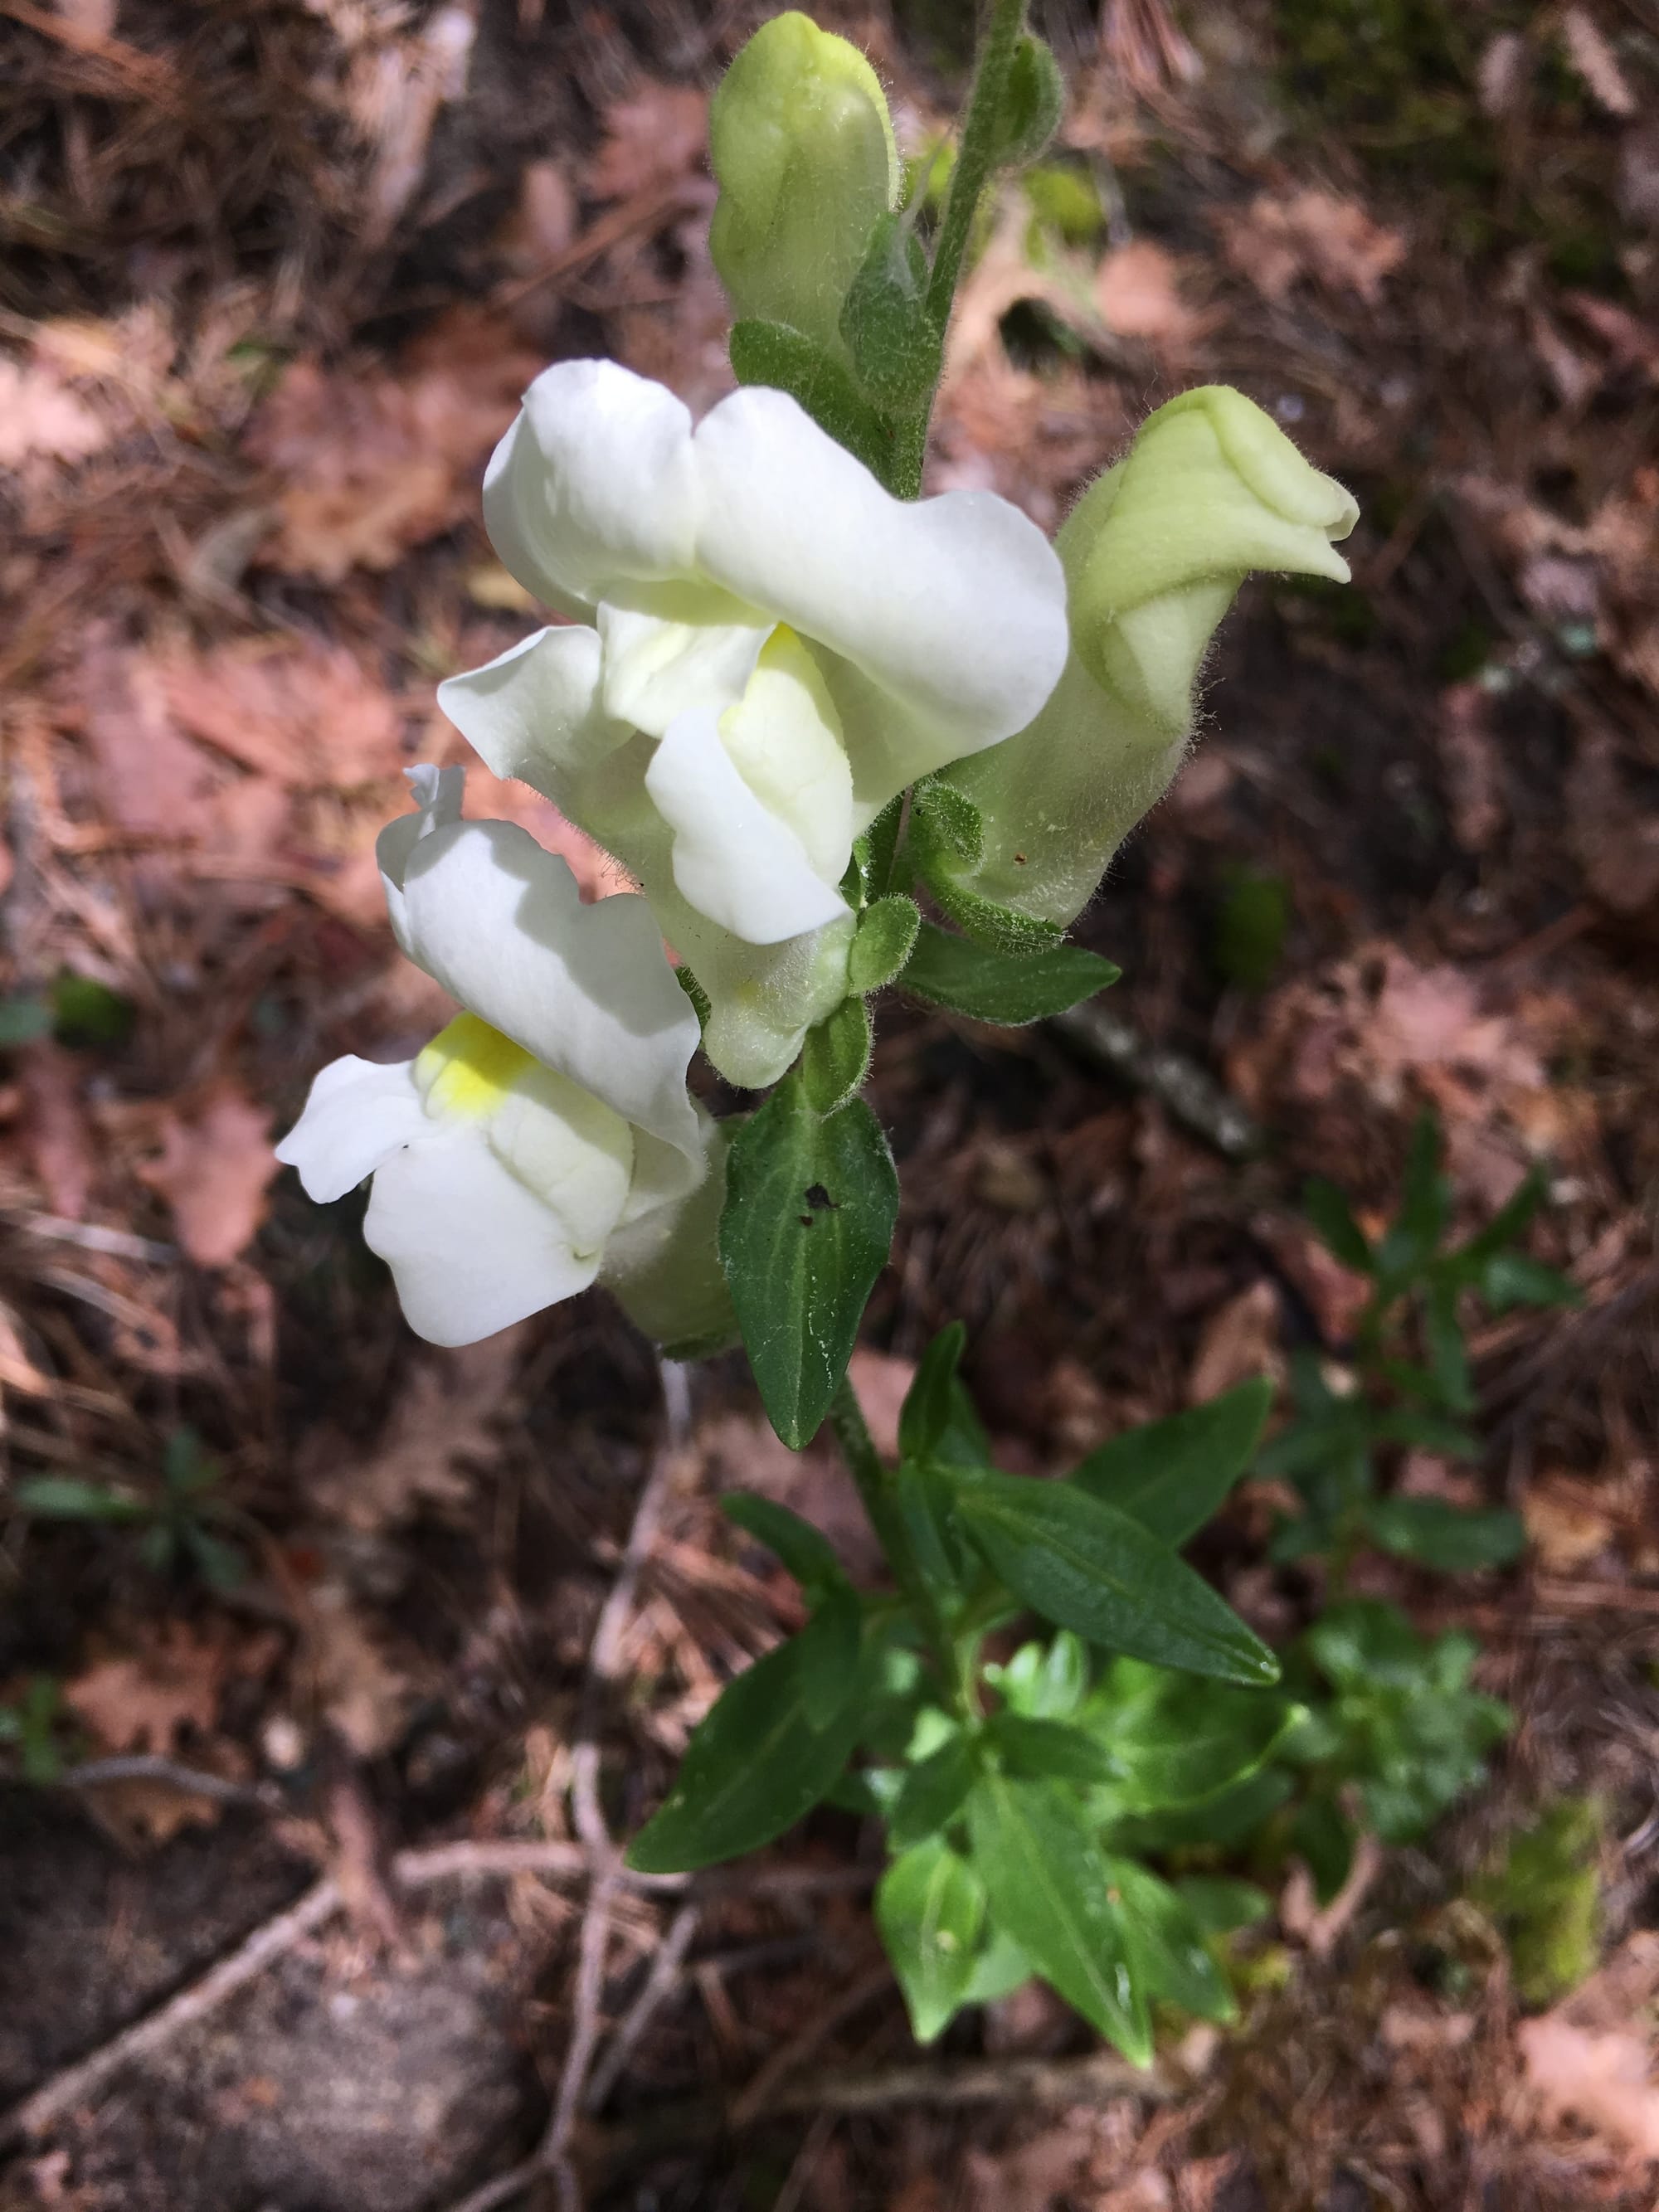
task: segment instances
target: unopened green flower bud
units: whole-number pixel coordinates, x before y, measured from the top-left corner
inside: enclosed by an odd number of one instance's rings
[[[1348,580],[1349,568],[1331,542],[1348,535],[1358,513],[1346,489],[1312,467],[1260,407],[1228,386],[1205,386],[1181,395],[1148,417],[1127,458],[1100,477],[1075,507],[1056,540],[1068,581],[1072,653],[1059,684],[1032,724],[1012,738],[945,770],[943,777],[979,810],[980,854],[971,868],[954,872],[962,891],[1040,921],[1066,926],[1083,909],[1121,840],[1165,791],[1184,757],[1194,716],[1194,689],[1210,639],[1246,575],[1256,568]]]
[[[738,317],[787,324],[841,355],[840,313],[877,222],[898,204],[900,169],[888,106],[879,82],[867,59],[847,40],[821,30],[800,12],[788,11],[765,22],[738,52],[711,103],[710,159],[720,190],[711,227],[710,251]]]
[[[1006,166],[1017,166],[1036,159],[1051,142],[1063,118],[1066,91],[1063,76],[1051,48],[1040,38],[1029,33],[1020,39],[1012,60],[999,119],[999,161]]]

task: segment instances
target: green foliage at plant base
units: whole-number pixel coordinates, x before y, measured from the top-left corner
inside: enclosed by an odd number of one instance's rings
[[[143,1493],[76,1476],[52,1475],[25,1478],[15,1484],[11,1501],[16,1511],[36,1521],[73,1522],[130,1528],[137,1533],[138,1556],[146,1567],[163,1575],[193,1571],[212,1589],[232,1589],[244,1579],[247,1565],[241,1546],[222,1532],[228,1525],[241,1524],[245,1516],[214,1492],[221,1473],[217,1462],[204,1452],[198,1435],[186,1425],[173,1431],[164,1451],[159,1492]]]
[[[1601,1856],[1605,1810],[1594,1797],[1568,1797],[1549,1807],[1534,1822],[1510,1836],[1497,1862],[1474,1886],[1474,1897],[1498,1927],[1509,1948],[1516,1990],[1528,2005],[1547,2006],[1576,1989],[1595,1969],[1600,1955],[1602,1913]]]

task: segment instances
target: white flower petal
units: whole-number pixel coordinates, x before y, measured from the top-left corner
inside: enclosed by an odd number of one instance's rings
[[[517,580],[550,605],[573,597],[590,604],[617,596],[618,586],[681,576],[694,569],[696,503],[689,411],[670,392],[610,361],[559,362],[538,375],[525,395],[523,410],[494,453],[483,481],[483,515],[493,546]]]
[[[598,1256],[628,1207],[636,1142],[629,1125],[599,1099],[554,1070],[532,1063],[516,1080],[486,1127],[491,1151],[564,1223],[577,1257]],[[657,1148],[680,1165],[684,1188],[684,1156],[666,1146]]]
[[[297,1169],[307,1196],[319,1203],[333,1201],[356,1187],[397,1151],[429,1132],[410,1060],[383,1066],[349,1054],[326,1066],[313,1080],[301,1117],[275,1148],[277,1159]]]
[[[739,700],[720,717],[720,740],[749,787],[770,811],[796,832],[817,874],[827,883],[838,884],[850,859],[854,827],[854,784],[836,708],[813,656],[788,627],[781,624],[769,638]]]
[[[748,622],[731,619],[743,610],[726,593],[690,586],[682,592],[660,595],[661,613],[647,613],[606,605],[597,611],[598,635],[603,645],[603,701],[606,713],[659,738],[679,714],[700,707],[724,708],[741,697],[773,626],[770,617],[756,613]]]
[[[497,776],[520,778],[562,805],[574,779],[629,739],[629,729],[605,715],[600,696],[602,649],[599,635],[589,627],[544,628],[477,670],[447,679],[437,687],[438,705]]]
[[[772,945],[817,927],[848,911],[837,891],[817,875],[800,838],[751,792],[721,742],[717,716],[710,710],[686,714],[672,725],[657,749],[646,775],[646,788],[673,833],[672,866],[676,887],[690,905],[717,925],[751,945]]]
[[[394,1154],[376,1173],[364,1224],[365,1241],[391,1267],[405,1317],[416,1334],[440,1346],[454,1346],[478,1340],[588,1286],[598,1273],[598,1255],[578,1258],[562,1217],[538,1200],[492,1150],[482,1124],[456,1123]]]
[[[692,439],[702,501],[696,550],[703,574],[842,655],[910,707],[953,748],[927,764],[974,752],[1019,730],[1036,714],[1058,678],[1066,655],[1066,585],[1058,559],[1038,528],[1010,504],[993,494],[963,491],[912,503],[897,501],[783,392],[749,386],[724,399],[703,419]]]
[[[458,822],[408,841],[404,818],[382,834],[379,846],[393,927],[404,951],[472,1012],[632,1121],[690,1156],[696,1149],[696,1120],[685,1087],[685,1070],[699,1040],[696,1018],[667,963],[655,921],[643,898],[626,893],[584,907],[570,867],[515,825],[495,822]]]

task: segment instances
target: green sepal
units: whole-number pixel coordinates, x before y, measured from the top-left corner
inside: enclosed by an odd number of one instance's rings
[[[1059,925],[1019,914],[967,890],[958,878],[961,872],[971,872],[980,866],[984,852],[983,821],[979,808],[967,795],[936,776],[919,781],[914,791],[906,851],[912,866],[945,917],[975,944],[990,951],[1013,954],[1042,952],[1063,943],[1064,931]]]
[[[1052,141],[1064,116],[1066,89],[1063,75],[1050,46],[1042,38],[1028,33],[1021,37],[1012,56],[998,116],[996,159],[1000,166],[1018,166],[1036,159]]]
[[[807,1102],[815,1112],[828,1115],[860,1089],[869,1072],[873,1048],[873,1029],[868,1006],[860,996],[848,999],[807,1032],[801,1054],[800,1075]]]
[[[729,349],[733,373],[739,384],[764,386],[787,392],[830,436],[860,459],[884,483],[889,481],[900,441],[897,427],[863,396],[848,368],[811,338],[785,325],[750,319],[735,323],[730,333]]]
[[[676,980],[691,1003],[697,1016],[700,1030],[706,1030],[712,1011],[711,1001],[689,966],[682,963],[673,970]]]
[[[926,253],[907,216],[893,212],[878,218],[871,233],[866,252],[842,307],[839,327],[861,386],[881,410],[908,415],[924,404],[939,380],[942,364],[942,334],[927,307],[928,265]]]
[[[896,980],[910,959],[922,924],[915,902],[904,894],[890,894],[876,898],[862,912],[848,957],[848,975],[850,989],[860,994],[873,993]]]

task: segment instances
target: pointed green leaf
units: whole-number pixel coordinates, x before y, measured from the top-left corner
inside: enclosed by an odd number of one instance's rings
[[[1259,1923],[1273,1912],[1273,1899],[1267,1891],[1250,1882],[1223,1876],[1192,1876],[1182,1878],[1173,1887],[1206,1934],[1220,1937]]]
[[[964,2004],[988,2006],[1012,1993],[1032,1979],[1036,1970],[1027,1954],[1006,1932],[994,1928],[974,1962],[972,1972],[962,2000]]]
[[[1116,1777],[1112,1793],[1127,1812],[1162,1811],[1194,1806],[1240,1786],[1258,1772],[1296,1725],[1304,1709],[1280,1697],[1200,1680],[1127,1659],[1113,1663],[1085,1706],[1084,1717],[1114,1761]]]
[[[975,1740],[960,1730],[908,1770],[890,1814],[890,1842],[899,1851],[945,1828],[960,1811],[980,1768]]]
[[[1207,1943],[1206,1929],[1192,1909],[1173,1888],[1132,1859],[1109,1856],[1107,1865],[1117,1893],[1134,1974],[1150,1996],[1162,1999],[1199,2018],[1223,2024],[1236,2017],[1237,2005]]]
[[[1042,1616],[1096,1644],[1168,1667],[1255,1685],[1273,1683],[1280,1671],[1273,1654],[1199,1576],[1133,1518],[1066,1484],[986,1474],[963,1479],[957,1492],[958,1516],[1009,1589]]]
[[[1304,1211],[1318,1236],[1337,1259],[1353,1271],[1369,1275],[1375,1272],[1376,1261],[1370,1243],[1353,1216],[1346,1196],[1335,1184],[1320,1177],[1309,1182],[1304,1193]]]
[[[1493,1255],[1483,1266],[1477,1279],[1481,1295],[1496,1313],[1503,1313],[1518,1306],[1575,1305],[1582,1303],[1582,1292],[1571,1278],[1524,1254],[1504,1251]]]
[[[988,1725],[990,1736],[1010,1773],[1035,1778],[1047,1777],[1082,1784],[1110,1784],[1118,1772],[1117,1763],[1103,1744],[1082,1728],[1062,1721],[1004,1712],[994,1715]]]
[[[859,1686],[862,1607],[856,1591],[844,1579],[828,1585],[805,1628],[796,1639],[805,1715],[809,1726],[818,1732],[831,1728],[846,1709]]]
[[[1233,1484],[1250,1467],[1273,1398],[1273,1385],[1258,1377],[1189,1410],[1122,1433],[1098,1448],[1074,1470],[1070,1481],[1091,1496],[1133,1516],[1164,1542],[1178,1549],[1216,1512]]]
[[[1398,1496],[1369,1502],[1366,1510],[1368,1529],[1374,1541],[1389,1553],[1446,1572],[1462,1572],[1511,1564],[1525,1550],[1526,1531],[1519,1516],[1505,1509],[1465,1510],[1437,1497]]]
[[[908,1460],[932,1459],[951,1425],[955,1410],[954,1385],[966,1343],[966,1326],[959,1321],[950,1324],[935,1336],[924,1351],[901,1410],[899,1426],[900,1454]]]
[[[924,921],[899,982],[902,990],[978,1020],[1001,1025],[1021,1026],[1061,1012],[1115,981],[1121,972],[1112,963],[1081,947],[1061,944],[1024,953],[989,951]]]
[[[39,1519],[134,1522],[150,1518],[151,1509],[143,1502],[103,1485],[69,1476],[46,1475],[23,1478],[14,1486],[11,1501],[17,1510]]]
[[[848,958],[848,973],[850,989],[863,994],[887,986],[901,973],[913,951],[921,923],[920,911],[912,899],[900,893],[878,897],[862,912]]]
[[[811,1594],[847,1579],[844,1567],[833,1545],[818,1528],[776,1501],[747,1492],[729,1493],[720,1498],[720,1510],[729,1520],[774,1553],[793,1577]]]
[[[629,1866],[644,1874],[690,1871],[754,1850],[783,1833],[823,1798],[840,1775],[856,1739],[862,1699],[855,1694],[830,1727],[814,1729],[806,1711],[806,1686],[798,1638],[774,1650],[731,1682],[694,1732],[673,1787],[661,1808],[635,1838],[626,1856]]]
[[[934,2040],[964,2001],[975,1965],[975,1951],[986,1910],[985,1891],[975,1868],[938,1838],[919,1843],[892,1863],[878,1887],[873,1903],[877,1925],[904,1995],[916,2041],[924,2045]]]
[[[897,1210],[898,1185],[888,1143],[874,1115],[862,1100],[854,1099],[825,1119],[813,1112],[798,1080],[787,1079],[733,1139],[728,1159],[726,1200],[719,1231],[720,1255],[757,1385],[775,1430],[784,1442],[797,1450],[811,1441],[845,1371],[867,1297],[888,1255]]]
[[[1134,1984],[1122,1923],[1110,1895],[1112,1886],[1105,1861],[1078,1801],[1062,1784],[987,1773],[969,1798],[969,1819],[974,1863],[985,1887],[993,1918],[1030,1958],[1034,1970],[1138,2066],[1150,2063],[1152,2046],[1144,1997]]]

